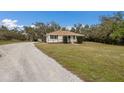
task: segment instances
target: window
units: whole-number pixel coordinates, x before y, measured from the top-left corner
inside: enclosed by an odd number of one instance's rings
[[[50,39],[58,39],[58,36],[56,35],[50,35]]]

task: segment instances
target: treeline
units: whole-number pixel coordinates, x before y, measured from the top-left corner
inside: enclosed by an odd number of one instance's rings
[[[26,32],[27,40],[34,41],[39,41],[46,42],[46,33],[52,32],[55,31],[62,29],[62,27],[58,24],[55,22],[51,22],[46,24],[41,22],[36,22],[34,25],[33,23],[34,27],[29,27],[25,26],[24,29],[25,34]]]
[[[11,30],[7,29],[7,27],[3,26],[1,27],[0,28],[0,40],[20,40],[25,41],[26,40],[26,36],[25,35],[24,36],[22,32],[24,31],[19,31],[15,29]]]
[[[28,26],[24,26],[24,30],[19,31],[17,28],[15,28],[11,30],[10,31],[7,27],[3,26],[0,27],[0,40],[16,40],[31,41],[39,41],[37,40],[44,42],[46,41],[46,33],[47,33],[58,30],[62,29],[65,30],[61,27],[60,26],[60,25],[55,22],[51,22],[46,24],[41,22],[36,22],[34,25],[33,23],[34,27]]]
[[[110,16],[100,16],[100,20],[99,24],[90,25],[74,24],[70,31],[78,33],[83,34],[85,35],[84,40],[87,41],[99,42],[103,43],[116,44],[124,44],[124,14],[121,12],[117,12]],[[10,40],[15,39],[19,40],[36,41],[40,41],[45,42],[46,40],[46,33],[47,33],[59,30],[69,30],[65,27],[62,27],[58,24],[55,22],[51,22],[46,24],[41,22],[37,22],[33,24],[35,26],[33,27],[29,26],[25,26],[23,31],[18,31],[18,29],[9,30],[5,27],[3,25],[0,29],[0,40]]]
[[[117,12],[115,13],[111,16],[100,16],[100,23],[98,24],[92,25],[88,25],[82,26],[82,24],[75,24],[74,27],[72,27],[71,31],[83,34],[85,35],[85,40],[87,41],[91,41],[104,43],[115,44],[124,44],[124,21],[123,17],[124,19],[124,14],[121,12]]]

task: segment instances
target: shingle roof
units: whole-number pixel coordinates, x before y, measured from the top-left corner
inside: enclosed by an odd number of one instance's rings
[[[68,35],[74,35],[78,36],[82,36],[84,35],[73,32],[67,31],[63,31],[59,30],[61,31],[56,31],[49,33],[46,34],[49,35],[63,35],[61,36],[65,35],[63,36]]]

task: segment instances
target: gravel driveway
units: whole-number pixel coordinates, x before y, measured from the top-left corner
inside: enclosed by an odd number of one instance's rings
[[[34,46],[34,44],[29,42],[30,43],[21,43],[5,45],[1,45],[0,48],[0,56],[1,54],[0,61],[0,81],[13,81],[22,82],[20,81],[27,82],[32,82],[39,81],[48,82],[53,81],[68,82],[72,82],[81,81],[78,77],[74,75],[70,72],[65,69],[54,60],[43,53]]]

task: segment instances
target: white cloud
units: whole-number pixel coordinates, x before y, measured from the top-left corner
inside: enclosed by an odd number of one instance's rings
[[[72,27],[76,28],[73,26],[75,25],[71,26],[66,26],[66,29],[71,30]],[[86,25],[82,24],[81,23],[82,27],[86,27],[84,26]]]
[[[24,30],[24,26],[22,25],[18,25],[17,28],[19,31]]]
[[[71,30],[71,28],[74,26],[66,26],[66,29]]]
[[[16,28],[17,26],[17,20],[5,19],[3,19],[0,23],[2,25],[6,27],[11,30],[12,29]]]
[[[35,28],[35,25],[31,25],[30,27],[33,28]]]
[[[82,23],[82,27],[85,27],[84,23],[83,25]]]
[[[11,30],[15,28],[17,28],[19,30],[23,30],[23,28],[24,30],[23,25],[19,25],[17,24],[18,20],[6,19],[4,19],[0,21],[0,26],[2,26],[2,25],[6,27],[10,30]]]

